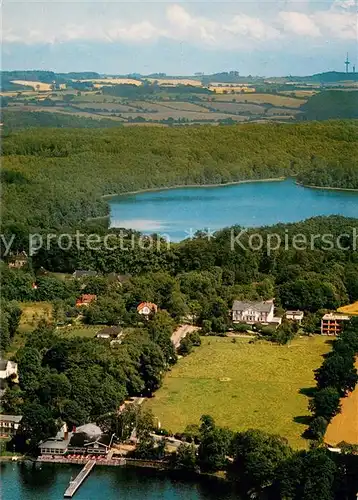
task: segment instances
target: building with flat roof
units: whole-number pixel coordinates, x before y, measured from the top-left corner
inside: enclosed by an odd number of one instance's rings
[[[321,335],[338,335],[342,330],[345,322],[347,322],[350,320],[350,316],[346,315],[331,313],[327,313],[322,317],[321,322]]]
[[[304,317],[304,312],[299,310],[287,310],[285,314],[286,318],[287,319],[293,321],[297,321],[295,322],[301,323]]]

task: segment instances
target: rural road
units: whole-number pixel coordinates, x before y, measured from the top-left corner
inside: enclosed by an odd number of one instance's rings
[[[176,349],[179,347],[180,343],[181,340],[188,334],[198,330],[198,327],[192,325],[188,325],[186,324],[184,325],[180,325],[174,333],[172,334],[171,339],[173,344]]]

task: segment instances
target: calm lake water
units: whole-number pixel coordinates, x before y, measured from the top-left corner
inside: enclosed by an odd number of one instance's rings
[[[314,216],[339,214],[351,217],[358,217],[358,192],[321,190],[306,188],[296,185],[292,179],[283,181],[250,183],[212,187],[181,188],[122,196],[111,199],[110,204],[111,226],[116,227],[132,228],[147,234],[158,233],[168,235],[173,242],[189,237],[194,232],[201,229],[217,230],[221,228],[237,224],[247,228],[275,224],[279,222],[294,222]]]
[[[139,468],[109,467],[97,466],[72,498],[76,500],[212,500],[238,500],[238,496],[233,492],[231,486],[220,481],[207,479],[200,481],[185,481],[170,479],[167,475],[154,471]],[[45,464],[19,464],[7,463],[1,465],[1,498],[5,500],[61,500],[71,478],[79,472],[80,466]]]

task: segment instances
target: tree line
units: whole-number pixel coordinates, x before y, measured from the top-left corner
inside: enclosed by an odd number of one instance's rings
[[[322,365],[315,372],[315,378],[317,383],[317,387],[310,402],[309,408],[314,414],[307,433],[312,439],[322,440],[328,425],[332,418],[340,412],[341,408],[341,398],[346,396],[355,389],[358,379],[358,375],[355,365],[355,359],[358,352],[358,320],[353,318],[338,338],[333,341],[332,349],[326,356]]]

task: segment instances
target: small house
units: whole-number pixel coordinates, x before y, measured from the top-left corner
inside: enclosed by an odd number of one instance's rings
[[[10,256],[8,264],[8,267],[11,268],[19,269],[25,266],[28,262],[28,257],[25,251],[20,252],[20,253],[13,255]]]
[[[304,317],[304,312],[299,310],[287,310],[285,314],[287,320],[295,321],[296,322],[301,323]]]
[[[72,434],[68,432],[66,423],[65,422],[55,437],[50,438],[40,443],[39,448],[42,455],[63,455],[67,453],[68,447]]]
[[[138,314],[145,316],[147,319],[151,314],[155,314],[157,312],[158,308],[159,307],[155,304],[150,302],[142,302],[137,306],[137,310]]]
[[[122,332],[122,328],[118,326],[109,326],[111,327],[106,327],[101,329],[96,335],[96,338],[107,339],[115,339],[121,337],[123,333]]]
[[[0,359],[0,380],[4,380],[10,377],[12,378],[16,381],[18,377],[18,366],[16,362],[5,360]]]
[[[20,423],[22,419],[22,415],[9,415],[1,414],[0,417],[0,433],[1,437],[9,437],[15,435],[19,427]]]
[[[88,307],[92,302],[97,300],[97,296],[92,294],[82,294],[81,297],[76,300],[76,306],[79,307],[85,306]]]

